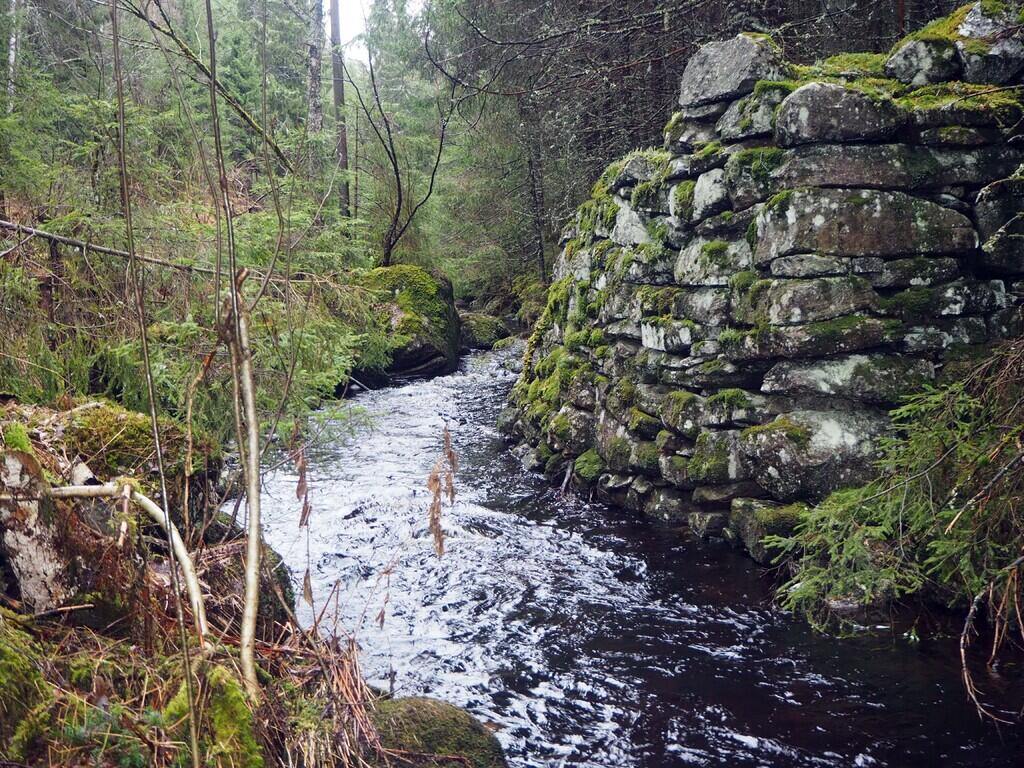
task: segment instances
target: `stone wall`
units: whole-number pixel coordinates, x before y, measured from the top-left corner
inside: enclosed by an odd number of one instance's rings
[[[763,535],[790,529],[804,507],[838,488],[869,479],[879,437],[889,429],[888,412],[904,395],[934,381],[951,353],[1021,332],[1020,300],[1024,294],[1024,152],[1016,140],[1024,114],[1021,75],[1024,65],[1020,9],[1005,3],[971,3],[898,44],[890,55],[848,54],[811,66],[793,66],[769,38],[751,33],[705,46],[693,56],[682,78],[678,111],[666,127],[664,150],[637,151],[608,168],[566,232],[546,310],[528,345],[524,368],[501,422],[528,467],[593,490],[599,498],[663,519],[686,520],[699,535],[730,535],[764,561]]]

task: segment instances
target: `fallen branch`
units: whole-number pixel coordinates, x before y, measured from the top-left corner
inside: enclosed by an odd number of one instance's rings
[[[126,251],[96,244],[57,234],[17,223],[4,220],[0,220],[0,228],[26,234],[79,249],[126,259],[130,259],[130,254]],[[136,255],[139,260],[148,263],[188,272],[197,272],[209,274],[216,274],[214,269],[197,265],[180,264],[148,256]]]

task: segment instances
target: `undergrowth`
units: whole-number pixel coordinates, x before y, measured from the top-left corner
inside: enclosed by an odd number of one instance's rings
[[[1024,549],[1024,339],[997,345],[984,360],[951,364],[944,382],[911,397],[893,413],[897,434],[882,444],[878,478],[862,487],[837,491],[809,512],[791,537],[773,537],[766,542],[781,549],[781,558],[791,561],[793,576],[779,592],[782,604],[822,627],[844,622],[839,606],[875,606],[902,598],[927,596],[968,612],[964,633],[965,644],[981,606],[986,607],[994,632],[993,658],[1009,632],[1024,628],[1020,610],[1022,553]]]

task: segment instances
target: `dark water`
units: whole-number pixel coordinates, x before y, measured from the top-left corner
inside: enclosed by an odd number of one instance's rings
[[[337,626],[358,636],[365,671],[372,681],[399,694],[430,694],[461,704],[499,728],[498,735],[515,766],[1011,766],[1021,764],[1021,734],[982,724],[966,701],[948,641],[911,644],[892,630],[844,641],[815,636],[803,623],[770,609],[771,579],[727,546],[697,544],[683,533],[645,524],[622,513],[562,495],[519,466],[492,427],[512,379],[489,355],[471,357],[456,375],[362,395],[354,401],[374,422],[350,438],[335,437],[310,456],[313,513],[310,537],[297,531],[296,476],[284,468],[268,478],[266,524],[269,539],[301,579],[308,558],[318,610],[336,583]],[[443,512],[447,554],[438,560],[427,527],[426,476],[440,452],[443,424],[449,424],[460,461],[457,504]],[[991,691],[1007,682],[983,677],[978,682]]]

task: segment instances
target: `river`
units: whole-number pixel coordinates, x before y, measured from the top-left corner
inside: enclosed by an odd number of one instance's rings
[[[289,465],[269,473],[264,490],[267,541],[284,556],[300,585],[308,561],[318,611],[331,594],[329,614],[359,641],[363,669],[372,683],[401,695],[428,694],[460,704],[494,726],[513,766],[939,766],[1008,766],[1020,763],[1020,733],[981,723],[963,693],[951,638],[911,643],[890,627],[850,639],[826,638],[771,606],[772,577],[723,543],[701,544],[685,534],[554,490],[540,477],[523,470],[493,427],[514,377],[499,365],[500,352],[468,356],[457,374],[362,394],[349,401],[355,432],[337,435],[309,453],[312,517],[308,535],[297,528],[296,474]],[[460,462],[455,505],[444,508],[445,555],[438,559],[428,527],[426,477],[440,453],[443,425],[448,424]],[[1014,683],[981,674],[981,688],[991,692]],[[309,622],[313,614],[303,603],[300,618]]]

